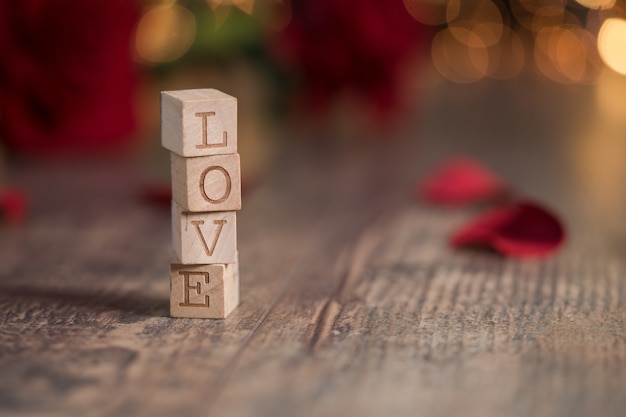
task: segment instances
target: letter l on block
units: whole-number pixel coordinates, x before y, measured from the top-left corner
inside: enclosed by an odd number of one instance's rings
[[[179,155],[186,157],[194,157],[214,155],[233,154],[237,152],[237,98],[214,89],[196,89],[191,90],[165,91],[161,93],[161,142],[163,147]]]

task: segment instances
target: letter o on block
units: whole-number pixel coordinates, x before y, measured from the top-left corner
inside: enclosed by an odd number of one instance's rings
[[[204,170],[200,177],[200,190],[203,197],[206,201],[212,204],[218,204],[222,203],[227,200],[231,193],[232,187],[232,181],[230,175],[226,169],[220,166],[211,166]],[[222,195],[218,198],[214,199],[209,196],[207,192],[206,182],[208,174],[213,172],[217,172],[224,177],[225,183],[224,191]]]
[[[172,187],[173,199],[188,212],[202,212],[233,211],[241,209],[241,187],[239,154],[216,155],[203,157],[186,158],[172,153]]]

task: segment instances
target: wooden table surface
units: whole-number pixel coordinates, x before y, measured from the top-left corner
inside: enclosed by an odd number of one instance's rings
[[[170,243],[170,211],[143,203],[136,197],[142,174],[130,161],[87,161],[80,163],[12,164],[8,179],[30,191],[32,210],[24,227],[0,229],[0,415],[33,416],[420,416],[626,416],[626,223],[626,136],[621,125],[603,123],[594,112],[592,87],[557,87],[536,83],[521,87],[513,83],[452,87],[444,85],[425,91],[418,118],[393,140],[340,143],[323,139],[285,144],[262,182],[246,194],[238,219],[242,303],[226,321],[168,318]],[[515,261],[486,252],[452,250],[446,242],[450,232],[477,213],[481,208],[451,210],[429,207],[413,198],[414,181],[442,159],[455,153],[477,156],[511,183],[520,194],[544,202],[562,215],[569,231],[567,246],[556,256],[542,261]]]

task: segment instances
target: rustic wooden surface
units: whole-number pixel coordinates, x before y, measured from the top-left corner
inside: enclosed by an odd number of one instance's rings
[[[8,177],[32,193],[32,213],[24,227],[0,230],[0,414],[22,416],[187,416],[387,416],[623,416],[626,410],[626,276],[624,268],[625,224],[626,142],[609,135],[592,138],[577,124],[589,113],[591,91],[585,88],[548,90],[543,86],[521,92],[500,85],[435,89],[424,101],[420,119],[395,141],[365,142],[358,146],[321,140],[284,148],[264,182],[245,195],[238,221],[241,270],[241,305],[226,321],[168,318],[170,210],[142,203],[136,196],[141,180],[131,162],[86,162],[82,164],[14,164]],[[565,216],[570,236],[567,247],[557,256],[543,261],[512,261],[487,252],[454,251],[446,245],[447,235],[479,209],[443,210],[420,204],[413,197],[413,181],[446,155],[469,152],[487,162],[523,194],[543,201]]]

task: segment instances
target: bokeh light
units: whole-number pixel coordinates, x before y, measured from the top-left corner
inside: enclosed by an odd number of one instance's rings
[[[243,11],[251,15],[254,9],[255,1],[253,0],[232,0],[233,5],[239,8]]]
[[[598,38],[598,47],[599,53],[606,65],[615,71],[626,76],[626,20],[618,18],[609,18],[604,23],[601,28]]]
[[[422,23],[434,26],[444,24],[446,23],[446,6],[449,0],[403,0],[406,10],[410,13],[413,18]]]
[[[493,57],[496,62],[496,66],[495,70],[491,75],[493,78],[502,80],[515,78],[521,74],[524,68],[526,60],[526,50],[523,41],[518,33],[504,26],[502,38],[500,42],[496,44],[491,48]]]
[[[503,32],[503,23],[502,16],[497,6],[492,2],[488,0],[476,0],[472,2],[462,2],[462,0],[449,0],[446,12],[446,18],[450,31],[460,42],[464,43],[476,39],[480,39],[480,43],[482,47],[495,45],[500,39]],[[477,36],[469,36],[468,31],[476,35]],[[469,45],[467,46],[478,47],[478,45]]]
[[[273,0],[271,1],[266,1],[263,3],[265,7],[257,11],[255,9],[255,15],[259,20],[262,23],[269,28],[275,31],[280,31],[287,27],[287,25],[292,21],[292,6],[290,0]]]
[[[605,65],[626,76],[626,27],[626,0],[450,0],[446,1],[428,0],[403,0],[407,10],[419,21],[438,26],[439,33],[434,37],[432,44],[432,56],[434,65],[444,78],[457,82],[472,82],[487,77],[498,79],[513,79],[529,69],[540,76],[559,83],[594,83],[600,69]]]
[[[526,29],[537,32],[546,26],[558,25],[563,23],[564,16],[566,9],[566,0],[511,0],[511,11],[519,24]]]
[[[537,67],[540,72],[551,80],[562,83],[586,83],[591,82],[595,73],[592,56],[587,52],[593,43],[593,36],[581,27],[573,25],[562,25],[542,29],[536,36],[534,56]]]
[[[149,63],[160,63],[171,62],[182,56],[191,46],[195,37],[196,23],[194,15],[187,9],[181,6],[165,4],[151,8],[141,17],[136,30],[135,42],[136,52],[140,59]]]
[[[588,8],[593,9],[608,9],[612,8],[615,4],[617,0],[576,0],[576,2]]]
[[[452,81],[460,83],[469,83],[477,81],[485,77],[489,72],[490,67],[489,54],[486,45],[478,35],[470,31],[466,31],[469,38],[463,42],[453,35],[450,29],[446,29],[437,33],[433,41],[432,48],[432,57],[434,65],[443,76]]]
[[[435,33],[431,42],[431,55],[434,67],[446,79],[460,83],[470,83],[486,78],[511,79],[529,72],[558,83],[594,83],[601,67],[606,66],[626,76],[626,30],[626,0],[402,0],[406,12],[419,22],[432,26]],[[196,22],[193,14],[183,4],[194,10],[192,3],[175,0],[155,0],[147,3],[157,5],[145,9],[136,32],[136,55],[140,61],[152,64],[167,63],[180,58],[190,49],[196,35]],[[211,9],[213,25],[217,28],[230,21],[236,11],[242,11],[269,29],[280,32],[293,20],[291,0],[197,0]]]
[[[226,6],[227,9],[231,6],[234,6],[238,8],[248,14],[252,14],[255,7],[255,0],[206,0],[210,7],[215,10],[222,6]]]

